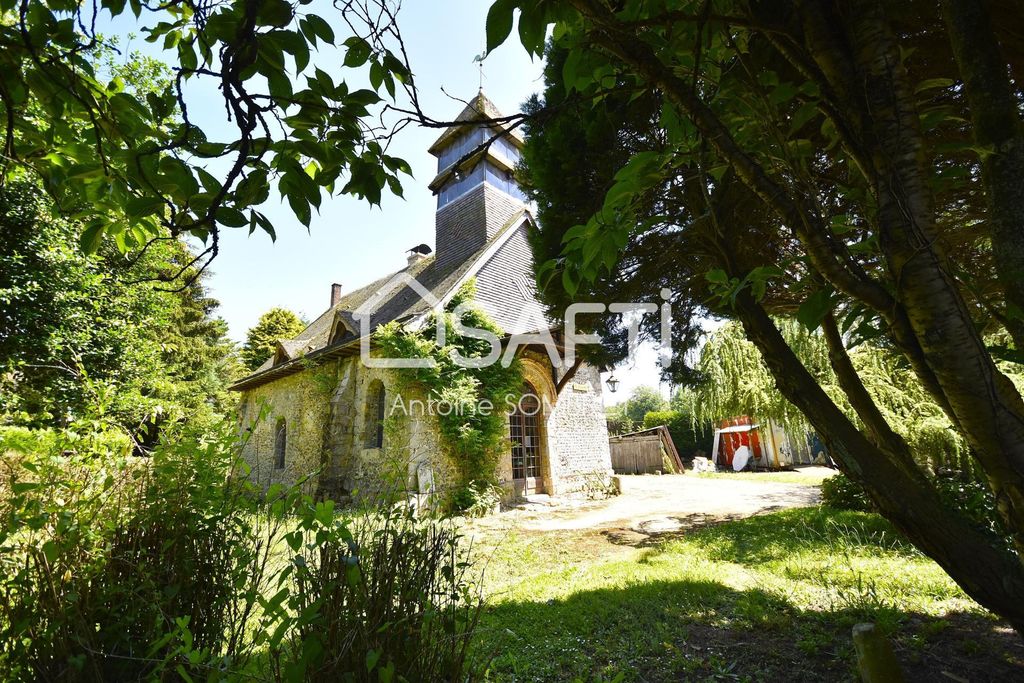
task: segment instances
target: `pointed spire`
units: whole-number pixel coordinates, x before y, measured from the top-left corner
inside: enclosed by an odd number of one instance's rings
[[[466,104],[454,121],[465,125],[453,125],[445,130],[427,150],[436,156],[455,138],[474,122],[486,119],[497,119],[503,116],[494,103],[485,95],[482,86],[476,96]],[[516,141],[520,147],[523,143],[523,139],[517,128],[509,132],[509,137]]]

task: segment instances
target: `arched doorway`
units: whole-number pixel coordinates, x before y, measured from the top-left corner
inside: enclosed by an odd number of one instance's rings
[[[509,432],[511,443],[511,464],[513,488],[516,495],[526,495],[546,492],[544,473],[545,444],[543,407],[539,395],[530,384],[524,384],[521,397],[509,415]]]

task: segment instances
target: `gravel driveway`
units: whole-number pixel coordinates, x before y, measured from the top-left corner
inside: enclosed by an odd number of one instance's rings
[[[742,518],[779,509],[815,505],[819,499],[818,486],[772,482],[767,474],[764,481],[711,479],[686,474],[682,475],[621,475],[622,494],[601,501],[578,501],[542,496],[531,497],[530,501],[495,516],[492,521],[500,526],[510,523],[525,531],[596,530],[617,536],[619,542],[633,545],[655,535],[675,532],[722,521]]]

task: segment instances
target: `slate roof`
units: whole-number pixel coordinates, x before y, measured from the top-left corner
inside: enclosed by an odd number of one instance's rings
[[[509,236],[530,213],[524,209],[514,214],[495,235],[477,250],[463,259],[449,259],[438,262],[434,253],[400,270],[390,273],[367,285],[342,296],[336,305],[327,309],[292,340],[282,340],[274,357],[269,358],[253,373],[232,385],[231,390],[247,390],[301,370],[305,367],[303,361],[358,354],[360,334],[348,332],[332,342],[331,337],[339,319],[353,329],[360,330],[359,319],[355,313],[399,273],[411,275],[437,299],[443,301],[466,276],[472,274],[481,264],[482,257],[498,242]],[[406,322],[430,310],[430,304],[408,287],[402,286],[390,294],[371,312],[370,330],[391,321]],[[283,361],[275,364],[277,357]]]

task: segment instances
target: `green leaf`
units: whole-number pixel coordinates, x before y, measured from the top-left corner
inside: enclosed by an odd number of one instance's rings
[[[518,28],[521,42],[523,46],[531,55],[542,55],[543,51],[547,24],[543,5],[539,3],[533,3],[527,8],[521,8],[518,23]]]
[[[357,36],[353,36],[346,40],[344,44],[347,50],[344,62],[344,66],[354,68],[359,67],[366,63],[372,51],[370,44],[363,39]]]
[[[709,282],[715,284],[726,285],[730,282],[727,273],[721,269],[714,269],[705,273],[705,279]]]
[[[510,35],[512,28],[514,11],[517,5],[517,0],[495,0],[488,12],[486,20],[486,52],[489,53],[502,44]]]
[[[379,62],[373,60],[369,72],[369,77],[370,83],[374,90],[379,90],[384,81],[385,70]]]
[[[291,192],[286,195],[289,205],[299,220],[305,227],[309,228],[311,220],[311,214],[310,203],[300,191]]]
[[[211,174],[201,167],[196,167],[196,171],[204,188],[213,195],[217,193],[222,189],[222,184]]]
[[[130,217],[140,218],[146,216],[156,213],[164,207],[164,201],[159,196],[146,195],[139,197],[135,197],[128,201],[125,207],[125,213]]]
[[[919,94],[928,90],[940,88],[947,88],[951,86],[956,82],[951,79],[945,78],[934,78],[921,81],[915,88],[915,94]]]
[[[821,324],[824,318],[833,309],[832,296],[831,290],[826,289],[815,291],[801,304],[797,312],[797,320],[806,328],[810,331],[817,329]]]
[[[260,204],[268,198],[269,194],[269,186],[267,172],[261,169],[258,169],[251,172],[239,182],[235,192],[235,203],[245,206]]]
[[[777,105],[785,103],[797,96],[798,90],[796,86],[789,82],[783,82],[769,94],[769,101]]]
[[[103,219],[94,219],[84,229],[80,237],[79,243],[83,252],[87,254],[93,254],[97,252],[102,241],[104,230],[106,223]]]
[[[42,552],[48,563],[53,564],[58,558],[60,553],[60,549],[56,542],[52,540],[47,540],[42,547]]]
[[[578,288],[578,283],[573,278],[568,268],[562,270],[562,284],[564,289],[570,296],[574,296]]]
[[[244,227],[250,222],[241,211],[234,207],[220,206],[216,213],[216,220],[220,223],[228,227]]]
[[[335,34],[329,23],[319,16],[314,14],[310,14],[305,17],[305,21],[313,35],[327,43],[333,45],[335,40]]]
[[[285,0],[264,0],[258,7],[257,22],[261,25],[282,28],[290,24],[293,16],[292,5]]]

